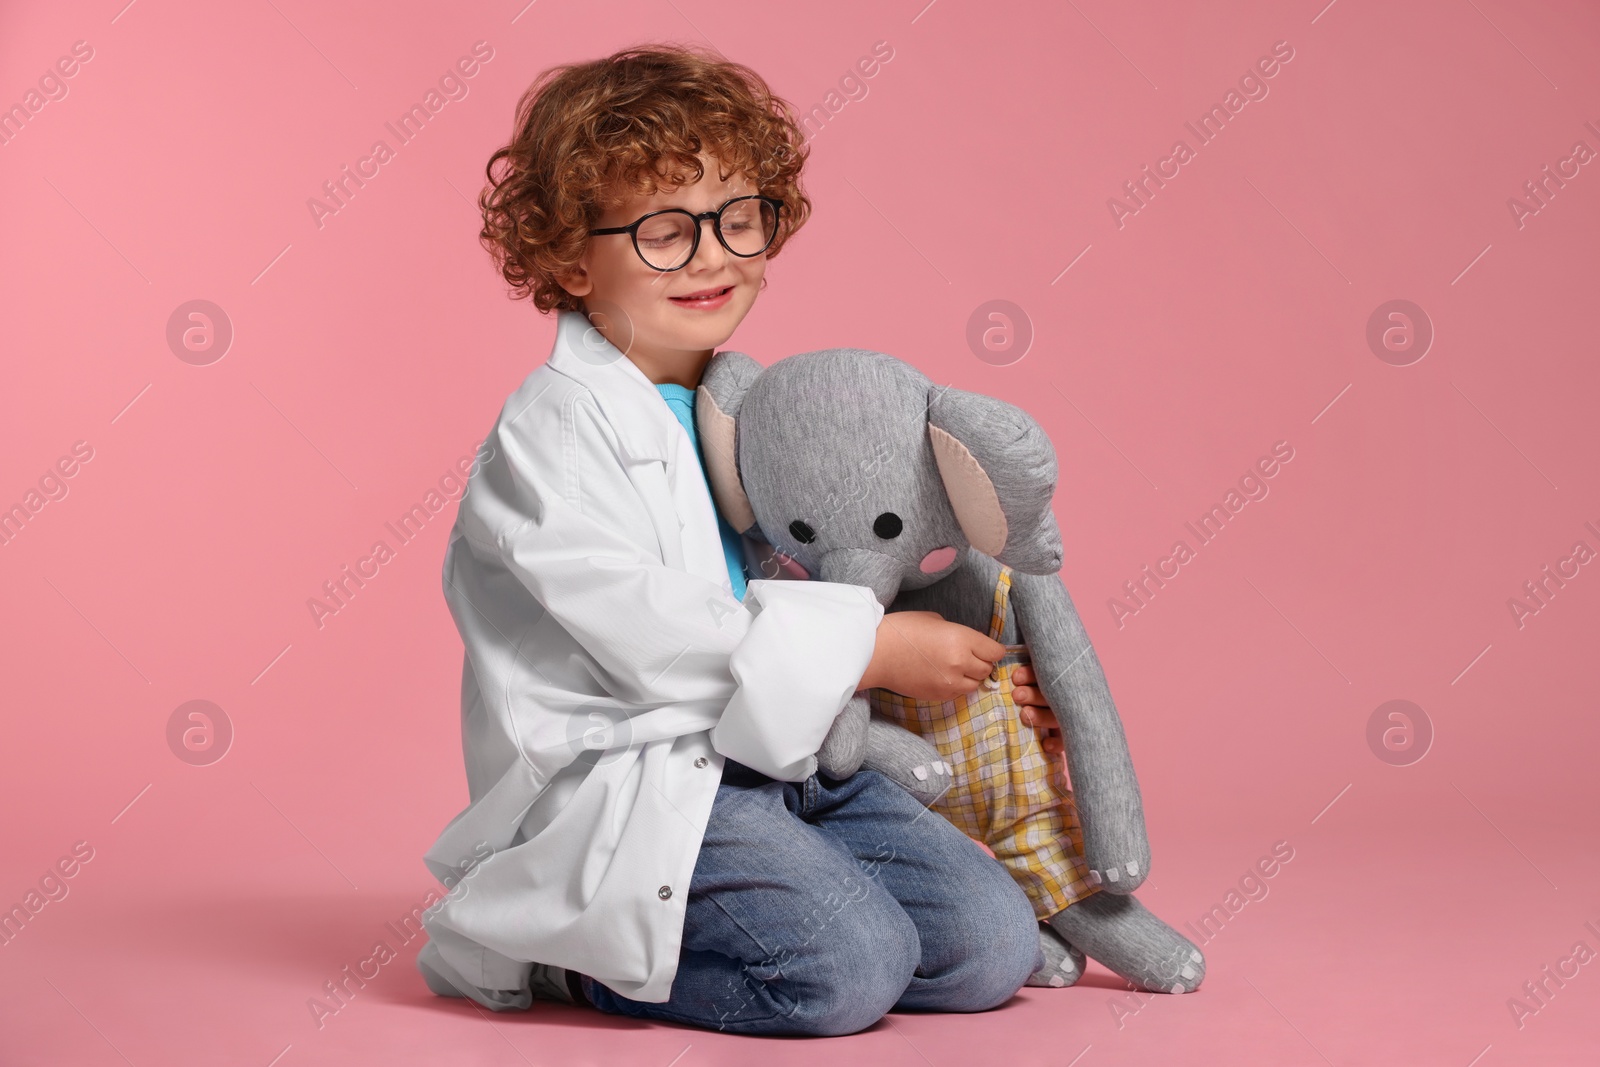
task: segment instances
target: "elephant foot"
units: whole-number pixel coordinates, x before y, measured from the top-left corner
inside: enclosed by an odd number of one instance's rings
[[[1026,986],[1060,988],[1074,985],[1083,975],[1085,967],[1085,958],[1083,953],[1062,939],[1050,925],[1040,923],[1040,942],[1045,964],[1026,981]]]
[[[898,784],[925,806],[931,805],[949,790],[954,780],[954,768],[943,760],[938,749],[925,739],[901,728],[874,718],[868,723],[866,753],[862,767],[882,773]]]
[[[1050,918],[1049,924],[1065,941],[1144,991],[1178,994],[1195,991],[1205,979],[1205,956],[1195,945],[1146,909],[1136,898],[1097,893],[1075,903]]]
[[[1134,892],[1142,883],[1147,873],[1147,866],[1131,860],[1121,864],[1089,869],[1088,881],[1105,892],[1115,895],[1125,895]]]

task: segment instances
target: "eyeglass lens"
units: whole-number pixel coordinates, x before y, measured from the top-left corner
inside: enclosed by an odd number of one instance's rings
[[[638,227],[636,242],[637,248],[647,264],[656,269],[667,270],[678,268],[687,262],[694,247],[694,230],[699,225],[687,211],[673,210],[652,216]],[[746,256],[758,255],[771,242],[776,226],[776,213],[771,205],[761,200],[747,199],[736,201],[725,206],[721,214],[721,234],[728,247],[736,254]]]

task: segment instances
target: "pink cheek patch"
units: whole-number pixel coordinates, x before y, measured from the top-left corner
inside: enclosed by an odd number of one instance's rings
[[[774,551],[773,557],[777,562],[780,568],[794,578],[804,580],[810,577],[809,573],[802,565],[792,558],[780,552]]]
[[[956,559],[957,551],[954,547],[947,546],[932,551],[923,558],[920,564],[920,568],[923,573],[931,574],[946,568]]]

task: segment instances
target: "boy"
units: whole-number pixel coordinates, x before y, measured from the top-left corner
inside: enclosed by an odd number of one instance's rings
[[[1042,963],[1037,924],[1023,891],[979,846],[876,772],[840,781],[816,774],[815,752],[850,694],[873,685],[931,700],[975,691],[1005,649],[985,635],[927,613],[896,613],[889,623],[867,589],[821,582],[746,580],[746,543],[715,515],[697,448],[691,398],[705,364],[753,306],[768,259],[803,222],[810,207],[798,183],[806,152],[791,111],[752,70],[684,49],[652,46],[545,72],[521,100],[514,140],[490,159],[483,237],[515,292],[558,317],[553,353],[507,401],[463,500],[444,562],[445,594],[464,641],[463,734],[471,803],[443,832],[426,860],[452,891],[424,917],[431,939],[417,962],[435,993],[468,996],[492,1009],[526,1008],[534,995],[592,1005],[602,1011],[750,1034],[846,1034],[868,1027],[891,1008],[977,1012],[1005,1002]]]

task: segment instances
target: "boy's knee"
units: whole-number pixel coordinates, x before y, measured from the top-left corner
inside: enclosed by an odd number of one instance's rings
[[[947,963],[950,970],[960,972],[960,1003],[949,1004],[946,1011],[983,1011],[1002,1004],[1013,996],[1042,964],[1038,920],[1025,893],[1008,876],[992,892],[972,896],[951,923],[952,943]]]
[[[812,1036],[837,1036],[859,1032],[883,1017],[902,997],[919,964],[921,948],[915,925],[901,908],[872,907],[865,904],[849,905],[815,936],[810,946],[811,966],[807,968],[814,979],[794,990],[796,1004],[790,1018],[794,1034]],[[849,920],[839,921],[852,907],[860,911]]]

